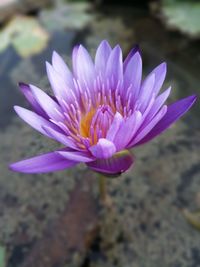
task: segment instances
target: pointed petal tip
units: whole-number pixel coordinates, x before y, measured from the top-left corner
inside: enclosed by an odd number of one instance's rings
[[[195,102],[196,102],[196,101],[198,97],[197,95],[192,95],[190,96],[192,101]]]
[[[78,163],[70,160],[67,160],[61,156],[56,153],[56,150],[55,152],[51,152],[37,156],[27,159],[16,162],[9,165],[9,169],[16,172],[27,173],[45,173],[57,171],[66,169],[71,167],[77,164]]]
[[[18,82],[18,85],[20,88],[26,86],[28,87],[30,85],[23,82],[19,81],[21,82]]]
[[[101,41],[99,45],[99,46],[103,44],[105,45],[109,45],[109,42],[105,39]]]
[[[17,163],[12,163],[8,165],[8,169],[11,171],[16,172],[23,172],[23,171],[20,167],[19,169],[19,164]]]
[[[13,108],[14,109],[16,113],[21,112],[19,111],[23,109],[23,108],[17,105],[14,105]]]
[[[55,50],[53,50],[52,55],[53,56],[55,56],[59,55],[57,51]]]

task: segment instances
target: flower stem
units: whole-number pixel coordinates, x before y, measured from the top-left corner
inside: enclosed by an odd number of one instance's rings
[[[104,203],[106,202],[107,195],[106,190],[106,177],[102,175],[99,175],[98,180],[99,186],[99,190],[100,198],[103,204]]]

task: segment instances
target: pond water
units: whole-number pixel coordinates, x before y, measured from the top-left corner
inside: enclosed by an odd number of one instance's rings
[[[32,255],[30,267],[35,266],[40,267],[39,261],[44,262],[44,259],[35,259],[32,251],[37,249],[38,241],[47,238],[49,226],[59,219],[68,204],[69,198],[69,193],[82,178],[91,176],[94,183],[94,200],[96,195],[95,181],[97,177],[82,166],[54,174],[36,175],[27,175],[10,172],[7,167],[8,163],[54,149],[57,145],[30,128],[17,117],[13,110],[13,105],[27,106],[17,87],[17,83],[21,81],[32,83],[48,91],[49,87],[45,72],[45,60],[50,60],[52,51],[57,50],[66,60],[70,60],[72,48],[77,43],[83,43],[93,54],[95,48],[102,39],[108,39],[112,45],[119,43],[123,48],[125,54],[137,43],[141,47],[143,58],[144,74],[148,73],[153,67],[166,60],[168,64],[168,73],[165,85],[166,89],[171,83],[173,90],[169,102],[194,93],[199,94],[200,77],[199,73],[200,61],[200,41],[189,40],[177,32],[168,32],[162,24],[145,10],[112,6],[91,14],[77,6],[70,10],[72,20],[67,26],[63,18],[50,32],[51,36],[47,48],[39,54],[23,59],[19,56],[12,46],[8,47],[0,56],[0,79],[1,83],[0,98],[0,144],[1,158],[0,167],[1,171],[0,182],[0,249],[6,249],[6,261],[5,266],[10,267],[27,266],[27,256]],[[200,232],[189,224],[184,216],[183,210],[187,209],[193,211],[200,209],[200,166],[199,162],[200,140],[199,103],[188,114],[169,130],[154,141],[133,151],[136,158],[135,166],[128,172],[116,179],[108,179],[108,190],[112,200],[112,209],[108,208],[101,209],[100,223],[99,231],[89,250],[81,251],[76,251],[76,246],[70,253],[74,256],[67,258],[63,257],[61,262],[48,263],[48,267],[80,266],[85,267],[111,266],[146,267],[197,267],[200,261]],[[80,14],[87,14],[89,20],[75,27],[74,21],[79,19]],[[46,23],[52,15],[46,13],[38,15],[38,19]],[[51,242],[48,249],[51,251]]]

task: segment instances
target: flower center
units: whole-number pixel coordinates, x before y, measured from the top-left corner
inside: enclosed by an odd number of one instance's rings
[[[92,142],[93,144],[97,143],[98,139],[101,138],[105,138],[108,130],[113,120],[114,114],[110,106],[108,105],[102,105],[96,109],[92,108],[91,109],[87,114],[82,117],[80,124],[80,135],[84,137],[89,138]]]

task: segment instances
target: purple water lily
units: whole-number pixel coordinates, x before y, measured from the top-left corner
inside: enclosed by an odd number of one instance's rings
[[[91,169],[106,174],[118,174],[127,170],[133,163],[133,157],[129,150],[137,145],[146,143],[161,133],[185,113],[195,102],[197,96],[190,96],[180,100],[168,106],[164,104],[170,93],[171,87],[159,94],[166,75],[166,64],[162,63],[153,70],[146,78],[142,81],[142,61],[140,53],[137,47],[132,50],[123,63],[121,47],[117,46],[112,49],[107,41],[102,41],[97,49],[94,62],[85,48],[81,45],[74,48],[72,56],[73,71],[71,72],[60,56],[54,51],[52,58],[52,64],[46,63],[48,77],[55,96],[51,97],[40,89],[33,85],[20,84],[21,90],[32,106],[33,112],[21,107],[15,106],[15,110],[20,117],[34,128],[43,134],[63,144],[64,148],[15,163],[10,165],[11,170],[27,173],[41,173],[62,170],[83,162]]]

